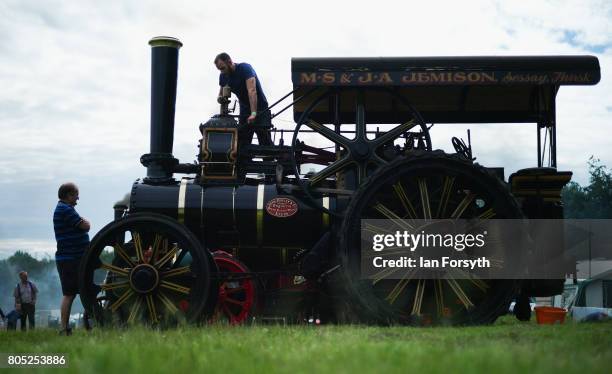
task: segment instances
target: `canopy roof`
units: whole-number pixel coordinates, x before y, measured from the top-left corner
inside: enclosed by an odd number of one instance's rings
[[[403,121],[410,116],[407,103],[413,106],[428,123],[545,122],[554,116],[555,95],[560,85],[593,85],[600,81],[600,69],[598,59],[593,56],[482,56],[478,57],[405,57],[351,58],[292,58],[292,81],[295,89],[294,100],[309,92],[308,96],[294,105],[294,115],[296,122],[311,103],[324,92],[333,93],[312,111],[310,118],[322,123],[333,123],[337,106],[340,123],[355,123],[355,106],[358,99],[364,102],[367,123],[394,123]]]

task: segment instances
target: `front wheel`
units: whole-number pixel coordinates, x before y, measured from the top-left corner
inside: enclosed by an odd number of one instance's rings
[[[93,239],[89,249],[81,261],[79,272],[80,293],[82,304],[100,327],[123,326],[137,324],[171,326],[181,322],[199,322],[205,310],[210,310],[209,303],[216,299],[210,292],[217,289],[212,280],[212,273],[216,271],[210,253],[203,248],[199,240],[188,229],[171,218],[159,214],[141,213],[131,215],[106,225]]]

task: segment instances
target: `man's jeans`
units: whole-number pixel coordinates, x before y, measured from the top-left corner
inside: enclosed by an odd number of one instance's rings
[[[21,306],[21,315],[20,320],[21,326],[21,330],[24,331],[26,330],[26,318],[28,319],[29,325],[29,329],[31,330],[35,328],[35,306],[34,304],[26,303],[22,303]]]
[[[269,130],[271,126],[271,112],[268,110],[259,114],[256,118],[253,124],[247,124],[247,117],[241,117],[238,138],[240,146],[251,144],[254,133],[257,134],[259,145],[272,145],[272,142]]]

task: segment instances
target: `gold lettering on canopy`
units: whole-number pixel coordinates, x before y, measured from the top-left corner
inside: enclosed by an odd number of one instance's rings
[[[575,73],[559,72],[555,72],[552,79],[554,83],[587,83],[591,81],[590,73]]]
[[[549,83],[549,77],[547,74],[533,73],[522,73],[514,74],[511,72],[509,72],[504,75],[502,79],[502,83],[525,83],[544,84]]]
[[[428,73],[418,73],[417,76],[417,81],[420,83],[425,83],[430,81],[430,78]]]
[[[386,84],[393,83],[393,79],[391,78],[390,74],[385,72],[386,73],[381,73],[379,78],[378,81],[379,83]]]
[[[460,83],[462,83],[466,81],[466,74],[463,72],[460,72],[453,74],[453,82]]]
[[[344,73],[341,75],[340,82],[340,83],[345,84],[349,84],[353,81],[351,81],[353,74],[351,73]]]
[[[494,73],[487,73],[483,72],[482,75],[483,81],[486,82],[497,82],[497,80],[495,77]]]
[[[335,83],[335,74],[331,72],[327,73],[324,73],[323,76],[322,80],[324,84],[331,84]]]
[[[391,72],[387,71],[381,72],[312,72],[299,72],[299,85],[391,85],[397,84],[412,85],[445,85],[449,84],[466,85],[498,83],[507,84],[555,84],[590,83],[594,77],[588,72],[567,72],[563,71],[551,72],[523,72],[501,71],[494,72],[474,71],[433,71]]]
[[[404,83],[412,83],[416,81],[415,74],[416,73],[409,73],[411,74],[404,75],[401,80],[403,84]]]
[[[365,74],[359,77],[358,80],[359,83],[371,83],[372,81],[372,73],[365,73]]]
[[[301,73],[300,79],[300,83],[303,84],[315,84],[316,82],[316,73]]]
[[[452,77],[452,73],[431,73],[431,81],[434,82],[448,82],[452,79],[449,79]]]
[[[468,81],[473,82],[480,82],[480,74],[475,72],[470,72],[472,73],[469,73],[467,77],[468,77]]]

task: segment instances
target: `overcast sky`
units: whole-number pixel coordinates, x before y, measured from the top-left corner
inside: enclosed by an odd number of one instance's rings
[[[217,111],[218,73],[211,62],[217,53],[227,51],[237,62],[246,61],[255,67],[270,103],[291,90],[290,57],[323,56],[404,56],[587,54],[598,56],[603,76],[598,86],[562,87],[558,95],[558,168],[575,171],[575,180],[583,184],[587,181],[586,162],[591,154],[612,166],[611,134],[612,81],[608,73],[612,65],[612,2],[608,1],[375,1],[149,1],[54,1],[0,0],[0,212],[0,258],[17,249],[27,249],[37,254],[53,254],[55,245],[51,220],[59,184],[70,179],[80,185],[82,199],[76,209],[93,222],[92,235],[112,219],[112,204],[128,192],[134,180],[146,172],[139,162],[139,156],[148,151],[149,133],[150,48],[147,43],[152,36],[167,35],[179,38],[185,44],[180,51],[174,153],[182,162],[194,161],[199,133],[196,127]],[[466,127],[471,128],[474,152],[481,164],[506,167],[506,174],[535,164],[535,133],[533,125],[450,126],[441,124],[432,131],[434,148],[450,149],[450,135],[464,136]],[[275,122],[276,126],[291,127],[290,114]]]

